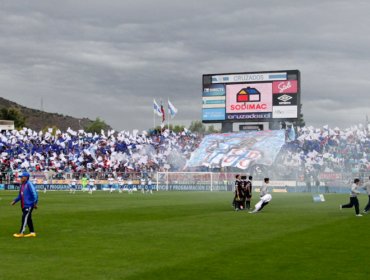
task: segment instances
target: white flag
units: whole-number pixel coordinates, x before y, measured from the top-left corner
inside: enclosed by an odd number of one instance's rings
[[[153,99],[153,108],[154,112],[157,116],[162,117],[162,114],[160,106],[158,105],[155,99]]]
[[[170,114],[171,118],[175,118],[173,117],[177,114],[178,110],[168,99],[168,113]]]

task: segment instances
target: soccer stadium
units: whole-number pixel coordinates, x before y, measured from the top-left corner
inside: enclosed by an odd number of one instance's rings
[[[293,117],[279,118],[280,127],[276,129],[276,120],[246,121],[238,124],[248,129],[207,134],[195,133],[186,129],[177,133],[165,128],[146,131],[118,131],[111,130],[94,133],[69,128],[65,131],[57,130],[36,131],[29,128],[3,130],[0,135],[1,160],[2,250],[6,263],[0,274],[2,279],[10,279],[22,260],[22,277],[45,279],[224,279],[251,277],[270,279],[281,276],[291,279],[351,279],[352,273],[347,266],[357,266],[360,260],[366,259],[368,249],[366,238],[369,222],[368,216],[344,208],[355,177],[367,183],[370,173],[369,151],[370,145],[369,124],[359,125],[343,130],[326,126],[318,128],[294,126],[298,111]],[[243,103],[253,98],[247,94],[259,94],[257,101],[262,103],[266,93],[260,84],[253,82],[253,86],[260,89],[250,93],[240,89],[243,85],[231,90],[226,85],[222,91],[219,82],[215,87],[203,88],[203,109],[206,122],[216,122],[221,115],[222,131],[236,125],[225,122],[230,90]],[[28,213],[22,216],[21,232],[12,235],[18,225],[14,221],[20,219],[14,208],[4,207],[18,195],[22,198],[27,179],[38,193],[37,205],[30,207],[36,229],[29,224]],[[238,175],[249,176],[253,187],[247,204],[239,201],[239,186]],[[260,201],[268,206],[262,210],[258,204],[266,176],[270,179],[268,201]],[[361,212],[367,201],[367,196],[364,188],[359,188]],[[223,113],[220,115],[220,102],[215,103],[217,112],[208,104],[209,100],[221,100]],[[154,102],[154,113],[163,114],[164,109]],[[168,113],[175,112],[173,104],[169,102]],[[217,99],[208,99],[212,92],[216,92]],[[282,90],[293,90],[285,85]],[[296,85],[294,94],[300,94]]]

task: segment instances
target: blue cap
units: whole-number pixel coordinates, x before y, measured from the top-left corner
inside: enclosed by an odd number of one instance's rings
[[[28,177],[29,179],[30,175],[28,172],[24,172],[18,176],[21,178],[22,177]]]

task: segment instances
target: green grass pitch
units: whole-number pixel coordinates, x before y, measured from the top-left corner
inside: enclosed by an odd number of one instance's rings
[[[314,203],[310,194],[275,193],[271,202],[260,214],[250,214],[245,211],[236,212],[231,208],[232,192],[159,192],[152,195],[99,192],[93,194],[60,192],[39,193],[39,209],[34,211],[34,221],[37,238],[15,238],[11,235],[19,230],[21,213],[19,204],[10,207],[10,203],[17,193],[12,191],[0,191],[0,201],[0,280],[35,279],[39,280],[50,279],[177,279],[337,279],[367,279],[370,274],[369,258],[370,244],[370,214],[362,217],[356,217],[353,209],[339,210],[339,204],[349,202],[349,195],[327,194],[325,203]],[[367,202],[367,196],[363,194],[360,198],[361,211]],[[255,194],[252,203],[256,203],[259,194]]]

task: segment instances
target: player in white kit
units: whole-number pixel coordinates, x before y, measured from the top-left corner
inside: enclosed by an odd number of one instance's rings
[[[110,174],[108,178],[108,187],[110,191],[111,194],[114,190],[114,179],[111,174]]]
[[[94,189],[95,180],[91,177],[89,180],[88,184],[88,188],[89,194],[93,194],[92,193]]]
[[[255,205],[255,209],[248,213],[256,213],[260,211],[270,202],[272,198],[271,194],[269,194],[269,178],[264,178],[264,182],[261,188],[260,193],[260,201]]]
[[[73,177],[70,181],[70,192],[68,193],[74,194],[76,191],[76,186],[77,180],[74,178]]]

